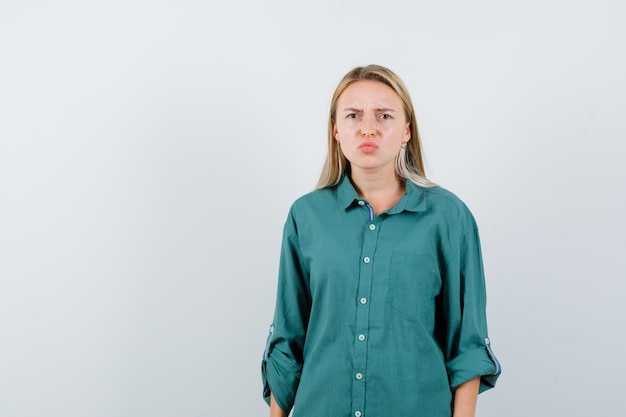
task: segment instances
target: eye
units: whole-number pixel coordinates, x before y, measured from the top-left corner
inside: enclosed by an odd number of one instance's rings
[[[392,118],[391,115],[384,113],[379,116],[379,117],[385,120],[391,119]]]
[[[355,113],[351,113],[346,116],[347,119],[356,119],[358,116],[359,115]]]

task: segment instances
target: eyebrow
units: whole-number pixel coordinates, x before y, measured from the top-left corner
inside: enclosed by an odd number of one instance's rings
[[[380,108],[376,108],[375,111],[380,112],[396,112],[395,110],[391,108],[379,107]],[[362,112],[363,110],[358,108],[352,107],[348,107],[343,109],[343,111],[352,112]]]

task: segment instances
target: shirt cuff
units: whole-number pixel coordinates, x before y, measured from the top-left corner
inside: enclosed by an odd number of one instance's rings
[[[467,351],[451,360],[447,362],[446,366],[448,373],[451,387],[455,388],[464,383],[478,377],[481,377],[479,392],[483,392],[494,387],[501,372],[500,364],[492,352],[490,346],[488,339],[486,339],[486,346]]]
[[[262,365],[263,397],[267,404],[270,405],[270,394],[273,394],[275,400],[282,410],[288,414],[294,405],[296,392],[300,381],[302,366],[286,357],[279,352],[273,352],[275,353],[263,360]]]

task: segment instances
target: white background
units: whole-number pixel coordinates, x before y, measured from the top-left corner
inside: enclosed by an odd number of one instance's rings
[[[1,1],[0,6],[0,417],[122,417],[231,417],[268,415],[261,397],[260,361],[273,311],[279,246],[283,222],[292,200],[314,188],[324,158],[328,104],[337,81],[354,66],[375,63],[390,67],[406,81],[415,103],[431,178],[459,195],[473,210],[481,229],[489,295],[490,336],[504,371],[497,388],[479,397],[479,416],[623,416],[624,330],[626,177],[624,171],[626,128],[626,5],[621,0],[431,1],[183,1]]]

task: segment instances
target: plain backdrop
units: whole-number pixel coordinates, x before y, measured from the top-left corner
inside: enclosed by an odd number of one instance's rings
[[[14,1],[0,1],[0,417],[231,417],[268,415],[261,397],[260,362],[274,306],[279,246],[283,223],[292,200],[314,188],[324,159],[328,105],[337,81],[354,66],[375,63],[390,67],[402,77],[411,92],[420,125],[429,177],[460,196],[470,206],[480,226],[487,279],[490,337],[504,370],[496,388],[480,396],[478,416],[623,416],[625,324],[626,177],[624,170],[626,131],[626,3],[620,0],[426,1],[317,0],[313,1]]]

